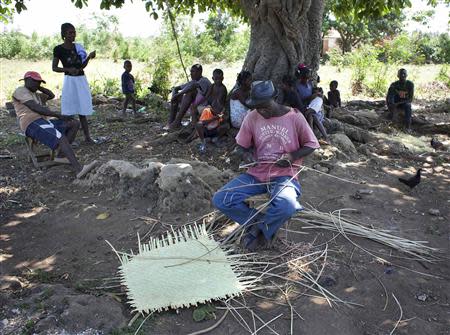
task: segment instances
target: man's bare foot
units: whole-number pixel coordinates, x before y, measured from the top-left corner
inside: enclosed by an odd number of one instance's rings
[[[95,160],[90,163],[85,165],[84,164],[81,171],[77,173],[76,178],[79,179],[80,179],[84,177],[98,165],[100,163],[96,160]]]
[[[181,129],[182,126],[181,123],[176,123],[175,122],[171,123],[168,127],[168,131],[176,131],[180,129]]]

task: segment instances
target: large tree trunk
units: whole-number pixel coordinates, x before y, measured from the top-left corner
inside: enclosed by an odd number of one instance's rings
[[[254,80],[260,80],[271,79],[278,82],[283,75],[294,73],[296,65],[303,63],[310,67],[314,72],[318,69],[320,57],[321,43],[321,29],[324,0],[240,0],[251,26],[251,35],[249,48],[243,68],[253,73]]]

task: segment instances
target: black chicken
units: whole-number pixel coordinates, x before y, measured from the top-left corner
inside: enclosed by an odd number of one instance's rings
[[[437,139],[437,138],[434,137],[432,138],[430,143],[432,148],[436,150],[442,150],[444,148],[444,144]]]
[[[398,180],[408,186],[412,189],[413,188],[419,184],[421,180],[421,173],[422,169],[418,169],[416,173],[413,177],[406,179],[402,178],[398,178]]]

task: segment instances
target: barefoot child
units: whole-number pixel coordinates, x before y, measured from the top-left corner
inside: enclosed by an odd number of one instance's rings
[[[203,153],[206,149],[205,134],[206,137],[223,136],[227,130],[226,127],[221,127],[225,106],[227,94],[227,90],[223,83],[223,71],[220,69],[214,69],[212,78],[214,83],[209,89],[205,98],[208,104],[208,106],[201,111],[200,118],[200,122],[196,123],[196,131],[202,142],[199,149]]]
[[[135,89],[135,81],[134,77],[131,73],[132,68],[132,64],[130,60],[126,60],[123,66],[125,70],[121,77],[122,91],[125,96],[125,98],[122,111],[121,112],[122,116],[125,116],[127,107],[131,101],[133,112],[136,117],[136,112]]]

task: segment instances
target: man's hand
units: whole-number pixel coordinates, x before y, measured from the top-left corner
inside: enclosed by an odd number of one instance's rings
[[[243,163],[247,164],[252,163],[254,162],[253,155],[251,152],[247,151],[246,151],[242,154],[241,158]]]
[[[171,100],[172,102],[176,100],[180,95],[179,93],[174,93],[176,94],[172,94]]]
[[[96,56],[96,51],[95,50],[93,51],[90,53],[89,52],[88,58],[90,59],[94,59]]]
[[[285,167],[289,167],[292,165],[293,157],[288,153],[289,154],[284,154],[279,158],[275,164],[277,166],[285,168]]]
[[[64,115],[59,114],[58,116],[58,120],[59,119],[63,121],[70,121],[74,119],[72,116]]]
[[[237,145],[235,149],[232,151],[231,155],[232,155],[238,159],[239,159],[245,164],[253,163],[254,162],[252,150],[248,149],[246,149],[238,145]]]

